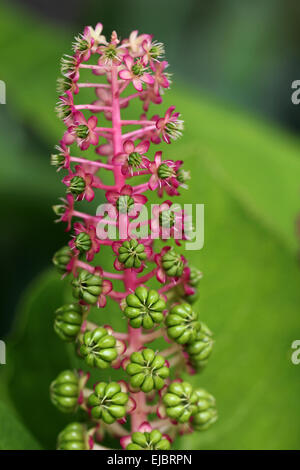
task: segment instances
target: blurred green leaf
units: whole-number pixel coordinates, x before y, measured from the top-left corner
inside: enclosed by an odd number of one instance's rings
[[[11,410],[4,403],[0,402],[0,419],[1,425],[0,446],[0,450],[30,450],[34,449],[36,450],[40,449],[40,445],[38,443],[27,430],[20,422]]]
[[[9,386],[9,395],[19,415],[35,437],[46,448],[54,448],[57,435],[66,422],[65,418],[54,408],[49,399],[49,383],[54,379],[58,372],[69,367],[68,357],[65,346],[56,336],[53,330],[53,312],[63,301],[64,284],[55,273],[50,272],[41,277],[29,290],[21,303],[20,310],[17,315],[18,321],[11,339],[7,345],[7,363],[3,372]]]

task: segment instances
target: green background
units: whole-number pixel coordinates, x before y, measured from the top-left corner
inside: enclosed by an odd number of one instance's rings
[[[1,293],[2,297],[0,337],[7,342],[7,364],[0,367],[0,449],[54,448],[57,435],[69,418],[61,415],[49,402],[48,387],[51,380],[64,368],[75,366],[72,348],[64,346],[55,335],[52,326],[54,309],[69,297],[68,281],[61,282],[50,266],[51,255],[68,239],[61,226],[54,225],[51,207],[64,192],[58,175],[49,166],[49,155],[64,130],[53,111],[56,100],[55,84],[61,55],[70,51],[71,38],[85,25],[103,21],[107,36],[114,27],[124,36],[132,29],[155,33],[156,38],[164,41],[174,77],[171,91],[166,94],[162,111],[173,103],[181,111],[185,122],[184,138],[170,146],[163,145],[164,154],[175,159],[183,159],[192,176],[189,191],[183,192],[180,202],[205,203],[205,244],[202,251],[185,253],[204,273],[197,305],[201,317],[214,332],[216,341],[213,355],[205,372],[190,379],[193,383],[208,389],[218,400],[219,422],[206,433],[189,435],[179,439],[176,445],[184,449],[299,449],[300,435],[299,377],[300,367],[291,363],[291,343],[300,337],[299,315],[300,277],[296,223],[300,206],[300,170],[298,128],[299,110],[290,104],[290,83],[297,78],[296,58],[297,29],[294,25],[297,8],[293,2],[286,2],[285,17],[280,2],[263,2],[269,9],[255,1],[250,11],[233,1],[225,2],[117,2],[113,12],[109,2],[81,2],[54,2],[51,8],[43,2],[0,8],[1,78],[7,85],[7,105],[0,105],[0,136],[1,140],[0,189],[2,204],[2,226],[0,238],[2,248]],[[98,315],[99,321],[111,319],[114,326],[123,324],[120,314],[110,305]],[[140,114],[140,102],[128,108],[128,119]],[[106,268],[110,266],[111,259],[106,255],[102,262]]]

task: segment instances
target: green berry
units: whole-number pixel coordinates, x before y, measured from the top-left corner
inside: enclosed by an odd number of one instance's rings
[[[75,244],[77,249],[81,252],[84,252],[89,251],[92,245],[92,242],[90,237],[86,232],[82,232],[78,234],[75,240]]]
[[[163,402],[166,408],[166,413],[170,418],[175,420],[180,423],[184,423],[188,421],[192,415],[195,415],[197,411],[197,407],[196,404],[198,399],[197,394],[193,391],[192,387],[189,383],[185,382],[172,382],[168,388],[166,393],[163,397]]]
[[[72,281],[73,291],[74,298],[78,298],[89,304],[94,304],[97,302],[98,298],[102,291],[102,283],[103,281],[101,277],[93,274],[85,270],[81,270],[77,278]]]
[[[83,178],[79,176],[75,176],[70,180],[70,184],[68,188],[67,192],[71,192],[74,196],[77,196],[81,194],[85,191],[86,184],[84,178]]]
[[[167,275],[171,277],[179,277],[182,275],[184,264],[182,259],[180,255],[176,253],[173,249],[171,249],[163,255],[162,260],[162,266]]]
[[[217,421],[217,414],[215,398],[204,389],[199,389],[195,392],[197,395],[197,411],[193,417],[192,424],[194,429],[198,431],[203,431],[207,429],[214,423]]]
[[[193,289],[195,290],[194,294],[190,295],[185,295],[183,296],[185,301],[186,301],[190,304],[192,305],[198,300],[199,296],[199,291],[197,289]]]
[[[58,437],[57,444],[57,450],[88,450],[89,448],[87,441],[87,437],[86,428],[82,423],[70,423],[61,431]]]
[[[133,208],[134,204],[134,199],[127,195],[122,195],[117,199],[116,204],[117,211],[123,214],[127,214]]]
[[[50,388],[50,395],[52,403],[61,411],[65,413],[71,413],[76,411],[78,403],[79,393],[79,380],[77,374],[70,370],[67,370],[60,373],[56,379],[51,383]]]
[[[52,166],[56,166],[56,167],[60,168],[64,166],[66,160],[64,155],[62,154],[52,154],[51,156],[50,163]]]
[[[136,432],[132,433],[131,438],[131,442],[126,448],[126,450],[170,450],[171,446],[169,440],[164,438],[159,430],[154,429],[150,432],[141,433],[143,432]]]
[[[201,327],[196,334],[195,340],[186,346],[186,351],[189,355],[190,360],[192,365],[197,369],[201,369],[206,365],[213,348],[213,344],[212,333],[206,325],[202,322],[200,323]]]
[[[136,289],[134,294],[129,294],[126,298],[126,306],[124,310],[125,315],[130,319],[130,325],[134,328],[138,328],[142,327],[146,329],[150,329],[154,327],[155,324],[159,324],[163,319],[163,311],[166,307],[165,302],[156,290],[149,290],[144,287],[140,286]]]
[[[176,342],[180,344],[184,344],[193,342],[196,338],[197,333],[200,328],[200,324],[198,321],[198,314],[193,311],[191,306],[187,303],[182,303],[173,307],[166,317],[165,322],[166,323],[168,336]]]
[[[91,413],[93,418],[97,419],[101,419],[107,424],[111,424],[117,420],[123,418],[126,413],[126,405],[129,399],[128,394],[121,391],[121,386],[116,382],[107,383],[103,382],[99,382],[96,386],[93,394],[90,395],[88,401],[89,406],[91,406]]]
[[[74,341],[80,331],[82,323],[82,307],[78,304],[69,304],[58,308],[55,312],[54,329],[58,336],[63,340],[67,342]]]
[[[166,179],[175,175],[174,169],[168,165],[164,163],[160,165],[158,169],[158,175],[160,179]]]
[[[129,154],[128,159],[128,165],[133,168],[139,168],[142,161],[142,159],[141,155],[137,152],[133,152]]]
[[[86,139],[88,137],[89,133],[89,129],[87,125],[81,124],[83,125],[79,125],[75,128],[75,132],[78,138],[82,139]]]
[[[199,283],[202,278],[202,272],[195,267],[191,265],[190,270],[190,275],[189,284],[193,287],[197,287]]]
[[[177,171],[176,176],[178,181],[182,184],[186,183],[187,181],[191,179],[190,172],[191,171],[187,171],[181,168]]]
[[[166,210],[159,213],[159,222],[160,226],[166,228],[170,228],[174,226],[175,222],[175,216],[174,211],[170,210]]]
[[[130,375],[130,383],[133,388],[141,390],[145,393],[151,392],[153,390],[159,390],[164,386],[165,380],[169,375],[169,368],[165,364],[165,357],[158,355],[151,349],[145,349],[141,351],[132,353],[130,357],[130,361],[126,368],[126,372]]]
[[[88,365],[92,367],[96,367],[102,369],[108,368],[112,362],[117,358],[116,340],[114,336],[110,335],[105,328],[99,327],[92,331],[88,331],[83,335],[82,344],[80,348],[80,353],[83,357]]]
[[[69,263],[71,260],[73,255],[71,250],[68,246],[64,246],[59,250],[55,253],[52,260],[54,265],[59,272],[63,274],[66,273],[66,268]]]
[[[118,259],[123,265],[124,263],[125,268],[139,268],[144,260],[148,257],[147,256],[144,249],[144,245],[139,243],[136,239],[132,239],[128,241],[124,241],[122,245],[117,252],[119,252]]]

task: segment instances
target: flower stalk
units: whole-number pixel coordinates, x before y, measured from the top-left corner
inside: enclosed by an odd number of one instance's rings
[[[102,26],[99,22],[94,29],[88,25],[73,43],[74,55],[62,58],[62,77],[59,81],[60,96],[57,111],[67,128],[57,148],[58,154],[51,156],[51,164],[64,172],[63,182],[67,195],[60,205],[54,206],[54,211],[72,233],[70,243],[56,252],[53,258],[54,265],[62,275],[70,277],[74,302],[56,308],[54,329],[62,341],[75,342],[75,349],[88,367],[103,370],[123,368],[127,375],[127,380],[97,382],[91,389],[89,374],[81,371],[62,371],[51,385],[51,401],[64,413],[74,413],[80,407],[86,414],[86,420],[69,424],[59,435],[58,447],[62,449],[106,449],[106,435],[110,434],[120,440],[121,447],[130,450],[169,450],[176,433],[207,429],[217,418],[214,398],[203,389],[197,389],[179,377],[181,372],[192,374],[206,365],[213,344],[211,331],[198,319],[198,312],[191,307],[201,275],[176,249],[187,237],[184,230],[187,220],[185,212],[174,208],[169,198],[158,205],[150,216],[141,221],[139,217],[147,202],[146,192],[157,191],[158,198],[178,196],[180,188],[185,188],[189,173],[182,168],[183,162],[164,159],[160,150],[153,155],[151,145],[169,144],[182,136],[183,122],[173,105],[161,116],[147,117],[149,104],[161,104],[163,91],[170,86],[169,75],[165,71],[169,63],[160,60],[164,53],[163,45],[153,40],[151,35],[134,32],[122,42],[114,31],[109,42],[102,33]],[[119,315],[127,325],[127,332],[116,332],[106,323],[111,313],[106,306],[107,297],[117,302]],[[77,209],[77,201],[97,199],[102,192],[107,206],[104,213],[90,214]],[[126,119],[123,110],[135,99],[143,101],[143,112],[138,119]],[[114,263],[108,271],[104,271],[100,263],[106,249],[113,251]],[[81,104],[80,97],[82,89],[94,89],[96,102]],[[169,345],[160,352],[153,342],[162,337]],[[102,175],[107,171],[112,173],[114,181],[111,185],[102,182]],[[158,251],[154,242],[159,238],[172,244]],[[89,320],[91,309],[100,309],[97,322]],[[102,230],[102,224],[113,231],[115,239]],[[143,179],[133,185],[129,184],[132,177]],[[123,132],[123,126],[135,126],[132,131]],[[149,281],[157,283],[156,288],[147,287]],[[82,73],[91,75],[87,82]],[[150,235],[142,231],[150,228]],[[124,289],[117,290],[121,282]]]

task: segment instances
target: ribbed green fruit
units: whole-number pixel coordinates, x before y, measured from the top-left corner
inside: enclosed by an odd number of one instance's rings
[[[186,351],[189,355],[191,363],[195,368],[200,369],[206,365],[213,348],[213,344],[212,333],[206,325],[202,322],[199,322],[201,326],[197,333],[194,341],[186,346]]]
[[[51,383],[50,388],[50,397],[53,404],[61,411],[65,413],[71,413],[76,411],[78,404],[79,392],[79,380],[77,374],[70,370],[65,370],[59,374],[57,378]]]
[[[144,260],[147,258],[143,244],[138,243],[138,241],[134,239],[128,241],[124,241],[122,245],[117,252],[119,252],[118,259],[123,265],[124,263],[125,268],[139,268]]]
[[[82,317],[82,307],[78,304],[67,304],[57,309],[55,312],[54,329],[57,334],[63,341],[70,342],[74,341],[79,333],[81,328],[83,318]]]
[[[81,252],[85,252],[90,250],[92,243],[90,236],[85,232],[82,232],[78,234],[75,240],[75,244],[77,249]]]
[[[105,328],[99,327],[92,331],[88,331],[83,335],[82,344],[80,348],[80,353],[83,357],[88,365],[92,367],[96,367],[102,369],[108,368],[112,362],[117,358],[116,340],[114,336],[110,335]]]
[[[66,426],[60,433],[58,437],[57,444],[57,450],[88,450],[86,427],[82,423],[78,423],[74,422],[76,423],[71,423]]]
[[[73,291],[73,295],[74,297],[82,300],[87,303],[92,305],[96,303],[102,291],[102,285],[103,281],[101,277],[93,274],[85,270],[81,270],[77,278],[72,281]]]
[[[84,179],[82,177],[78,176],[74,176],[70,181],[70,184],[67,190],[67,192],[71,193],[75,196],[77,196],[81,194],[85,191],[86,184]]]
[[[73,255],[71,250],[68,246],[64,246],[53,255],[52,261],[55,267],[59,272],[63,274],[66,273],[66,268],[72,258]]]
[[[133,388],[141,390],[145,393],[151,392],[154,389],[159,390],[164,386],[166,377],[169,377],[169,369],[165,364],[165,357],[158,355],[151,349],[145,349],[141,351],[132,353],[130,357],[130,361],[126,368],[126,372],[130,375],[130,383]]]
[[[126,413],[126,405],[129,398],[128,394],[121,391],[121,386],[116,382],[107,383],[103,382],[99,382],[96,386],[93,394],[90,395],[88,399],[88,403],[91,408],[91,413],[94,418],[103,420],[107,424],[111,424],[117,420],[124,417]]]
[[[168,336],[176,342],[180,344],[184,344],[193,342],[196,338],[197,333],[200,328],[200,324],[198,320],[198,314],[194,312],[190,304],[186,303],[181,303],[181,304],[174,306],[168,314],[165,319],[165,323],[167,327],[167,332]]]
[[[154,327],[155,324],[159,324],[163,319],[163,311],[166,307],[166,303],[158,293],[156,290],[149,290],[144,287],[140,286],[136,289],[134,294],[129,294],[126,298],[126,306],[124,310],[124,313],[129,320],[130,325],[134,328],[138,328],[142,327],[146,329],[150,329]]]
[[[171,277],[180,277],[182,274],[184,265],[183,260],[182,260],[180,255],[175,252],[175,250],[171,249],[163,255],[162,260],[162,266],[167,275]]]
[[[196,392],[194,392],[192,386],[187,382],[173,382],[168,388],[166,393],[163,397],[163,402],[166,408],[166,413],[170,418],[175,420],[180,423],[184,423],[188,421],[192,415],[195,415],[197,411],[197,407],[196,405],[198,398]]]
[[[199,389],[195,392],[197,396],[197,411],[193,417],[192,422],[193,428],[198,431],[203,431],[207,429],[216,422],[218,417],[217,412],[215,398],[204,389]]]
[[[161,432],[155,429],[150,432],[141,433],[143,432],[136,432],[132,433],[131,438],[131,442],[126,448],[126,450],[170,450],[171,446],[169,440],[163,437]]]

